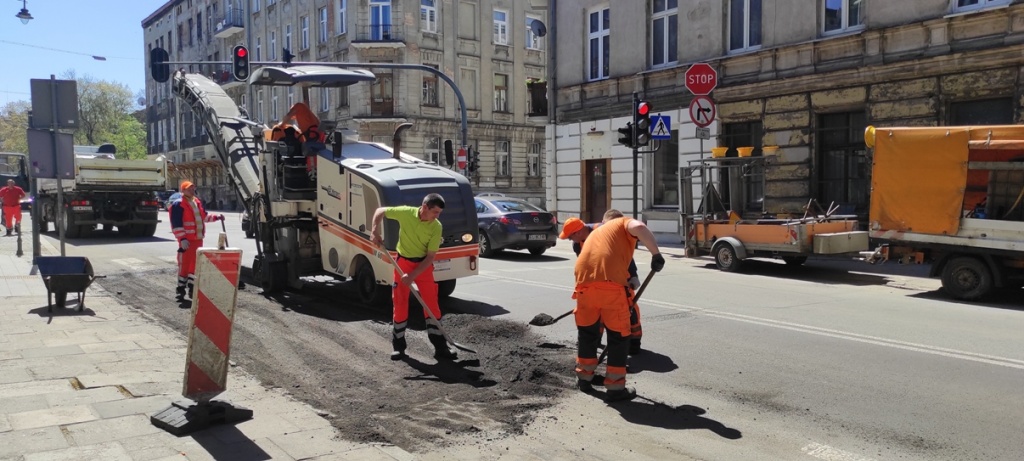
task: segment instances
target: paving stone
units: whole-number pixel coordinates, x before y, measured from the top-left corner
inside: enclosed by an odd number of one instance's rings
[[[14,430],[28,429],[72,424],[96,420],[97,416],[90,407],[83,405],[78,406],[58,407],[11,414],[7,415],[9,422]]]
[[[121,341],[119,342],[102,342],[96,343],[79,345],[85,353],[101,352],[112,352],[130,350],[136,350],[141,348],[136,343],[129,341]]]
[[[34,395],[27,395],[21,396],[0,398],[0,414],[8,414],[45,409],[50,407],[47,397],[54,394],[38,394]]]
[[[42,428],[12,431],[0,433],[0,457],[9,457],[26,453],[32,453],[67,448],[69,444],[57,426]]]
[[[68,345],[66,346],[44,347],[25,349],[22,350],[22,355],[26,358],[59,356],[78,355],[82,354],[83,350],[77,345]]]
[[[336,431],[332,428],[327,428],[272,436],[268,438],[283,450],[290,456],[297,459],[304,459],[347,451],[359,447],[359,445],[337,439]]]
[[[127,451],[118,443],[113,442],[94,445],[71,447],[63,449],[37,453],[29,453],[24,456],[24,461],[68,461],[91,460],[116,461],[133,461],[133,459]]]
[[[4,384],[0,384],[0,399],[4,398],[43,394],[62,391],[73,390],[73,388],[68,380],[62,379],[52,380],[20,383]]]
[[[389,447],[369,446],[371,447],[363,447],[340,453],[334,453],[313,458],[309,461],[381,461],[385,460],[408,461],[412,461],[416,458],[402,450]]]
[[[25,382],[35,380],[29,371],[21,367],[11,367],[0,371],[0,384]]]
[[[155,395],[176,396],[181,396],[183,385],[183,379],[176,382],[161,382],[139,383],[126,383],[121,386],[131,393],[135,397],[142,397]]]
[[[89,388],[117,385],[123,385],[128,383],[178,381],[182,380],[182,373],[160,372],[130,372],[126,373],[83,375],[77,377],[84,387]]]
[[[11,431],[13,429],[12,428],[5,414],[0,414],[0,433],[5,432]]]
[[[103,387],[99,388],[78,390],[48,394],[44,396],[46,401],[50,407],[57,407],[94,404],[95,403],[121,400],[129,398],[114,387]]]
[[[54,365],[31,367],[28,369],[36,379],[70,379],[82,375],[95,374],[100,370],[87,358],[83,358],[76,363],[62,363],[58,365]]]
[[[113,418],[135,414],[150,415],[156,413],[169,406],[173,400],[165,396],[148,397],[127,399],[96,403],[92,405],[93,410],[102,418],[106,419]]]
[[[6,351],[0,351],[0,362],[10,360],[21,359],[23,358],[19,350],[8,350]]]
[[[103,443],[162,431],[150,423],[148,415],[132,415],[113,419],[97,420],[65,426],[65,430],[77,445],[85,445]]]

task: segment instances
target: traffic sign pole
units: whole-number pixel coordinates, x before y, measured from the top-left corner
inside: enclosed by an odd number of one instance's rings
[[[633,149],[633,185],[632,206],[633,210],[632,215],[633,219],[638,219],[638,148],[634,142]],[[633,129],[636,130],[637,121],[637,112],[636,108],[640,101],[637,92],[633,92]],[[632,138],[636,140],[636,135],[635,130]]]

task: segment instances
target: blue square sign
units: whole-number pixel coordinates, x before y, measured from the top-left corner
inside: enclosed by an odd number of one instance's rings
[[[671,120],[670,116],[664,115],[651,116],[651,122],[650,131],[652,140],[667,140],[671,139]]]

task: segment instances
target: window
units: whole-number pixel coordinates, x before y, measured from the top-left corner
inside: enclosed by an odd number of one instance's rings
[[[421,104],[427,106],[439,106],[438,89],[438,79],[437,75],[424,71],[422,79],[422,99]],[[424,64],[437,70],[438,66],[430,64]]]
[[[527,49],[536,50],[543,50],[543,39],[534,33],[532,27],[531,27],[534,21],[540,21],[540,19],[536,17],[526,16],[526,22],[525,20],[526,30],[524,34],[526,40],[525,45]]]
[[[975,10],[996,6],[1009,4],[1011,0],[955,0],[955,11],[959,12]]]
[[[588,15],[589,19],[588,47],[589,51],[587,59],[588,75],[588,80],[596,80],[609,78],[610,72],[610,67],[609,63],[610,53],[609,7],[592,12]]]
[[[421,0],[420,18],[421,30],[427,32],[436,33],[438,29],[437,26],[437,12],[435,4],[435,0]]]
[[[678,0],[654,0],[652,13],[651,34],[652,66],[663,66],[676,63],[677,59],[678,18],[677,11]]]
[[[254,57],[255,61],[261,61],[262,59],[261,48],[261,39],[260,37],[256,37],[255,44],[255,50]]]
[[[763,131],[763,124],[759,122],[726,123],[723,127],[722,146],[730,149],[726,152],[726,157],[738,157],[738,147],[753,147],[752,157],[762,157]],[[749,168],[742,170],[743,178],[741,187],[743,199],[741,212],[755,213],[759,216],[763,209],[764,183],[764,170],[762,162],[748,163]],[[728,178],[724,178],[720,192],[724,203],[730,203],[729,198]]]
[[[328,38],[328,11],[326,7],[318,9],[319,27],[319,37],[318,43],[325,43]]]
[[[496,176],[503,177],[511,177],[510,160],[509,158],[510,154],[510,145],[509,141],[496,141],[495,144],[496,168]]]
[[[760,48],[761,42],[761,0],[730,0],[729,23],[729,51],[742,51]]]
[[[321,112],[326,112],[330,110],[330,89],[323,86],[320,90],[320,94],[319,101],[320,99],[319,110]]]
[[[242,93],[239,98],[239,105],[244,109],[248,109],[247,102],[247,95],[246,93]]]
[[[253,0],[253,7],[252,9],[253,13],[259,12],[260,11],[260,7],[261,1],[259,0]]]
[[[279,114],[281,114],[279,110],[277,88],[272,88],[271,91],[272,96],[271,105],[271,112],[273,120],[279,120],[278,118]]]
[[[467,109],[475,110],[479,109],[477,85],[477,72],[473,69],[462,68],[460,71],[460,77],[458,83],[459,87],[463,94],[464,101]]]
[[[477,12],[477,6],[473,3],[465,1],[458,1],[458,37],[473,40],[477,40],[478,34],[477,19],[479,19]]]
[[[819,117],[819,129],[817,134],[818,172],[818,182],[817,197],[819,204],[827,209],[834,203],[839,206],[837,213],[841,215],[848,214],[866,215],[868,211],[871,163],[867,157],[863,136],[866,125],[866,117],[864,112],[851,112],[849,113],[827,114]]]
[[[277,59],[276,49],[276,31],[271,31],[270,34],[269,44],[270,50],[270,60],[273,61]]]
[[[862,27],[861,16],[863,0],[825,0],[824,5],[824,16],[823,25],[825,34],[844,31],[850,29],[858,29]]]
[[[494,10],[493,15],[493,44],[508,45],[508,12],[500,10]]]
[[[256,95],[256,105],[258,120],[269,124],[270,120],[266,116],[264,109],[264,98],[263,89],[258,89]]]
[[[390,0],[370,0],[370,36],[371,40],[391,40],[391,4]]]
[[[294,49],[291,47],[292,31],[291,24],[285,25],[284,48],[290,52]]]
[[[301,49],[305,50],[309,48],[309,20],[308,16],[304,16],[300,18],[301,36]]]
[[[527,159],[527,177],[541,177],[540,169],[540,163],[541,143],[531,143],[528,148]]]
[[[500,74],[494,74],[494,112],[509,112],[508,97],[508,75]]]
[[[188,27],[188,43],[190,47],[194,46],[194,22],[192,18],[187,19]]]
[[[346,12],[347,0],[337,0],[336,17],[336,33],[339,35],[346,33]]]
[[[291,108],[294,104],[294,88],[295,87],[289,86],[287,92],[287,107]]]
[[[1013,101],[1009,98],[991,99],[951,103],[949,113],[949,125],[1005,125],[1014,124],[1014,116]]]
[[[201,41],[203,37],[203,28],[202,13],[200,12],[201,13],[197,13],[196,25],[196,29],[197,39]]]
[[[441,165],[442,164],[439,160],[441,157],[440,153],[441,147],[441,139],[436,137],[434,138],[427,138],[425,141],[425,146],[423,159],[435,164]]]

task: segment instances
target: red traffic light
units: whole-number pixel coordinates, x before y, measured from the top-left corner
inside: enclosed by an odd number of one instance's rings
[[[640,102],[637,107],[637,113],[641,116],[647,116],[650,112],[650,105],[646,102]]]
[[[237,47],[235,51],[236,56],[240,58],[245,58],[247,55],[247,49],[243,47]]]

